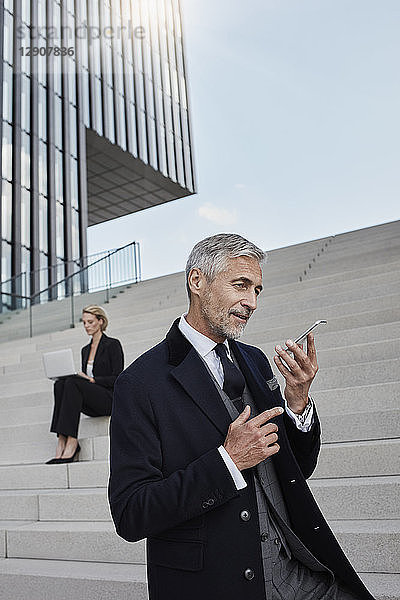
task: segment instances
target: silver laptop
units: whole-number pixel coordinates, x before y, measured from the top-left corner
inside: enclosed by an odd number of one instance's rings
[[[44,370],[47,378],[54,380],[63,377],[74,375],[77,373],[74,362],[72,349],[70,348],[56,351],[44,353],[43,356],[43,360]]]

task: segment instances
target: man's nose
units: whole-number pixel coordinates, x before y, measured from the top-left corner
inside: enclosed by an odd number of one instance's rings
[[[252,310],[252,311],[256,310],[257,306],[257,294],[254,292],[249,292],[246,297],[241,301],[242,305]]]

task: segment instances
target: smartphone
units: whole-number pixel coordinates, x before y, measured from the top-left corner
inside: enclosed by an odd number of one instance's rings
[[[294,340],[295,343],[300,344],[304,341],[308,334],[322,324],[327,324],[327,320],[318,320],[298,337]],[[287,347],[286,350],[288,350]]]

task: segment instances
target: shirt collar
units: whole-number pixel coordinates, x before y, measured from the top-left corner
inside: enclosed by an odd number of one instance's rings
[[[187,312],[181,316],[178,326],[180,330],[193,346],[200,356],[204,358],[212,351],[213,351],[216,345],[216,342],[212,340],[192,327],[187,321],[186,318]],[[226,341],[225,339],[224,344],[227,348],[228,356],[230,356],[230,351],[227,339]]]

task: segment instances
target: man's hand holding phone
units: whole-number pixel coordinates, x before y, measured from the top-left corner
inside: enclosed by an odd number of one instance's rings
[[[279,345],[275,346],[277,354],[274,358],[274,362],[286,381],[286,386],[284,392],[285,398],[290,409],[297,414],[302,414],[308,402],[309,389],[318,371],[318,365],[313,333],[307,334],[307,353],[303,350],[302,346],[288,339],[286,344],[291,354]]]

